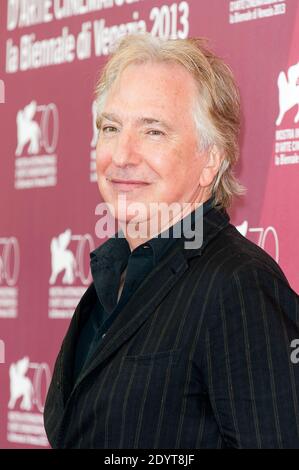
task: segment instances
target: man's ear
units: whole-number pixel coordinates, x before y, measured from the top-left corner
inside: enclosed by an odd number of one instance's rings
[[[204,157],[205,161],[200,177],[200,185],[203,187],[207,187],[211,185],[213,181],[219,170],[221,164],[223,160],[223,154],[219,150],[215,144],[209,150]]]

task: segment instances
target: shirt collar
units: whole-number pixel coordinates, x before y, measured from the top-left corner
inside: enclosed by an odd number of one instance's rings
[[[95,288],[99,299],[106,312],[110,312],[115,308],[117,301],[117,296],[121,275],[125,268],[129,268],[130,273],[127,273],[126,278],[134,273],[139,272],[138,279],[147,274],[149,270],[156,266],[164,254],[172,247],[178,243],[183,242],[185,234],[185,227],[195,229],[194,225],[196,216],[201,216],[201,210],[205,215],[213,206],[213,200],[208,200],[198,208],[156,236],[140,245],[131,252],[129,244],[121,230],[115,234],[99,247],[90,253],[90,266]],[[184,227],[180,225],[189,217],[192,219]]]
[[[183,233],[182,225],[189,216],[191,219],[191,228],[194,228],[194,222],[198,211],[202,209],[204,216],[213,206],[214,197],[212,197],[203,204],[170,227],[149,240],[140,245],[131,251],[129,244],[121,230],[111,237],[99,247],[90,253],[91,264],[100,264],[107,267],[111,266],[115,262],[123,270],[127,264],[129,256],[138,252],[150,249],[153,259],[154,266],[158,263],[162,256],[179,238],[173,236],[177,233]]]

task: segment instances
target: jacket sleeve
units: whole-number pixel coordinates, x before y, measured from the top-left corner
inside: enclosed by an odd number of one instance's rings
[[[213,314],[214,321],[209,325],[205,337],[205,352],[203,362],[203,373],[212,408],[224,441],[227,447],[238,448],[299,448],[299,366],[294,359],[292,341],[299,338],[299,298],[284,279],[261,267],[249,263],[234,273],[219,294],[216,301],[216,308]]]

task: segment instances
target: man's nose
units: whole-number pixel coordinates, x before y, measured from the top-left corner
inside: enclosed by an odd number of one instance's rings
[[[123,129],[119,133],[117,137],[112,159],[115,164],[119,166],[124,166],[128,164],[135,164],[139,163],[140,159],[140,155],[137,150],[137,146],[136,137],[132,131]]]

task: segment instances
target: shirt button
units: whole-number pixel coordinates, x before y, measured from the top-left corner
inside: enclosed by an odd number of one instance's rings
[[[102,336],[103,339],[106,335],[106,334],[105,332]]]

